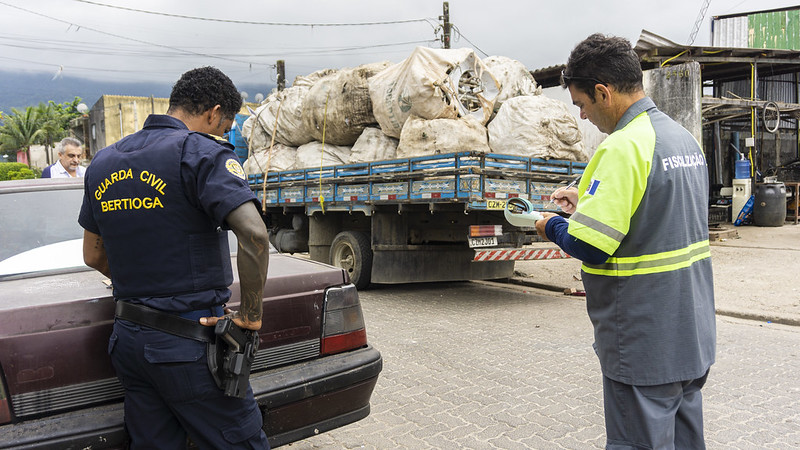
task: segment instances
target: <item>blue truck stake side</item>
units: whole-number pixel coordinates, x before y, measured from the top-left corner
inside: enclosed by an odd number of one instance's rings
[[[503,214],[507,199],[517,197],[528,199],[539,210],[556,211],[555,206],[549,203],[549,194],[559,186],[576,179],[586,167],[586,163],[466,151],[462,152],[277,172],[249,176],[249,183],[262,202],[263,212],[268,219],[271,241],[279,251],[291,253],[308,252],[311,259],[345,268],[356,286],[363,288],[372,283],[397,283],[508,278],[513,275],[514,260],[565,257],[564,253],[523,248],[538,239],[534,229],[514,227],[505,221]]]

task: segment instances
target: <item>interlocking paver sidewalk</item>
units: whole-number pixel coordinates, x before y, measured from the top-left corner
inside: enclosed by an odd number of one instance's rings
[[[800,326],[800,236],[800,225],[787,224],[780,227],[735,226],[726,223],[726,228],[735,230],[738,237],[713,242],[711,247],[717,312],[721,315]],[[584,289],[580,277],[580,262],[572,259],[562,260],[524,261],[517,262],[516,267],[520,280],[551,287],[555,290],[572,289]],[[549,242],[535,246],[553,246]]]

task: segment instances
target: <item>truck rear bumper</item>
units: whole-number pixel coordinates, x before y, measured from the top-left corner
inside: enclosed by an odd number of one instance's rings
[[[277,446],[360,420],[369,414],[369,400],[382,367],[382,357],[376,349],[369,347],[255,374],[251,378],[251,385],[264,415],[264,428],[272,446]],[[122,448],[127,440],[124,424],[123,406],[120,402],[23,422],[0,426],[0,449],[14,448],[37,449],[102,448]]]
[[[564,251],[557,248],[542,248],[506,249],[495,248],[487,249],[475,250],[475,255],[473,261],[480,262],[505,261],[528,260],[557,259],[570,258]]]

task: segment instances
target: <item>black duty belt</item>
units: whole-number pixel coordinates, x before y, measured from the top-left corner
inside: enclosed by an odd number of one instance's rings
[[[178,336],[204,342],[214,342],[216,337],[215,332],[215,327],[209,326],[203,326],[199,322],[183,318],[176,315],[157,310],[143,305],[135,304],[125,301],[116,301],[115,317]]]

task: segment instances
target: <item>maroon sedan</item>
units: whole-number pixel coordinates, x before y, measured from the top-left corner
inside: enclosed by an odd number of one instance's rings
[[[114,302],[107,278],[83,265],[81,247],[82,229],[76,224],[83,193],[82,180],[55,180],[0,181],[0,317],[0,443],[0,448],[120,448],[127,441],[123,426],[122,389],[116,378],[106,350],[114,316]],[[370,413],[369,401],[383,364],[380,353],[368,344],[358,294],[343,269],[274,252],[270,256],[269,272],[264,297],[260,349],[253,365],[250,382],[264,416],[264,429],[272,446],[282,445],[360,420]],[[237,308],[239,289],[235,278],[229,307]]]

